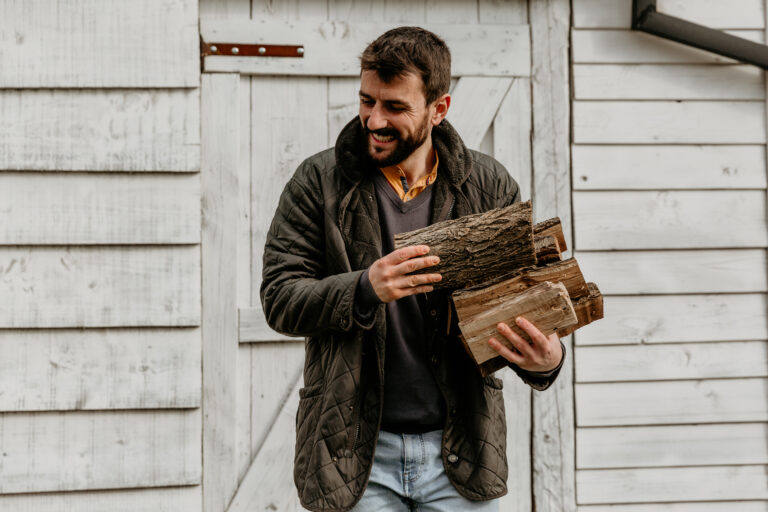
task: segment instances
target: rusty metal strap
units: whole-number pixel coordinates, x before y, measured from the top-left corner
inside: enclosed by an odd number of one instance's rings
[[[282,57],[303,58],[304,54],[304,49],[303,45],[281,45],[259,44],[208,43],[201,40],[201,56],[204,57],[212,55],[225,56],[254,57]]]

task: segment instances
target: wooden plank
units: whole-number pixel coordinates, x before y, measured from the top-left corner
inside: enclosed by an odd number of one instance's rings
[[[357,77],[353,78],[347,77],[335,78],[331,76],[328,80],[328,147],[335,146],[336,141],[343,127],[353,119],[358,117],[359,107],[359,97],[360,79]]]
[[[616,144],[751,144],[765,144],[766,138],[764,113],[759,107],[764,103],[748,101],[685,101],[681,102],[657,101],[630,102],[626,101],[575,101],[573,107],[575,143]]]
[[[302,44],[306,50],[303,58],[284,58],[266,59],[226,56],[209,56],[205,58],[204,68],[206,72],[233,72],[247,74],[338,76],[359,76],[359,55],[371,39],[403,23],[391,20],[379,23],[338,21],[283,21],[265,18],[252,20],[201,19],[201,33],[204,40],[210,42],[227,42],[247,44]],[[435,24],[428,23],[423,26],[443,37],[452,51],[452,73],[456,76],[474,75],[481,76],[528,76],[530,72],[530,43],[528,25]]]
[[[581,470],[577,474],[579,504],[650,502],[717,500],[768,499],[768,487],[765,483],[767,467],[763,465],[751,465],[749,466],[727,466],[684,468],[653,468],[602,470]]]
[[[0,170],[115,171],[198,171],[200,163],[200,141],[199,94],[197,89],[173,90],[5,90],[0,93]]]
[[[758,145],[745,146],[731,145],[636,146],[622,145],[599,146],[589,145],[574,145],[572,149],[574,190],[649,189],[766,189],[766,162],[764,146]]]
[[[315,0],[283,0],[279,1],[269,0],[251,0],[251,17],[255,19],[278,21],[295,21],[299,20],[306,21],[310,20],[317,21],[325,21],[327,17],[327,3]],[[246,20],[247,16],[239,18],[239,20]]]
[[[728,423],[726,424],[605,428],[580,428],[577,432],[577,468],[584,469],[715,465],[768,464],[768,423]]]
[[[768,266],[765,249],[736,249],[732,250],[699,250],[604,252],[584,252],[577,255],[582,270],[591,280],[600,283],[602,294],[648,294],[703,293],[768,292]]]
[[[631,345],[608,347],[576,347],[576,382],[596,382],[719,378],[754,377],[768,377],[768,347],[764,341],[750,341],[746,342],[725,342],[686,344]]]
[[[577,30],[572,30],[572,49],[574,63],[611,64],[733,64],[737,61],[713,53],[642,32],[626,30]],[[764,41],[763,30],[728,30],[730,34],[760,43]]]
[[[578,345],[599,345],[645,343],[768,340],[768,324],[764,315],[768,306],[765,294],[725,294],[721,295],[697,295],[618,297],[605,297],[605,318],[578,331],[577,340]]]
[[[439,23],[446,24],[450,23],[465,24],[478,22],[479,10],[478,1],[456,0],[426,0],[425,5],[425,15],[427,23]]]
[[[9,0],[0,5],[0,76],[0,88],[173,87],[196,87],[199,82],[198,53],[197,2],[193,0],[143,0],[135,1],[113,0],[76,0],[52,9],[50,2],[42,0]],[[125,58],[127,54],[139,58]]]
[[[4,204],[0,218],[0,245],[72,244],[161,244],[200,243],[200,189],[199,176],[185,174],[163,175],[62,174],[5,172],[0,174],[0,204]]]
[[[196,410],[176,411],[84,412],[50,413],[0,413],[0,445],[3,456],[3,477],[0,481],[0,493],[39,492],[189,485],[200,483],[201,473],[200,444],[200,411]]]
[[[251,160],[252,162],[250,128],[251,122],[250,115],[243,114],[251,111],[251,77],[244,76],[240,78],[239,91],[240,95],[239,136],[239,164],[237,168],[238,190],[237,254],[237,304],[241,307],[249,307],[253,302],[251,284],[253,277],[251,273],[251,263],[253,258],[251,240],[252,209],[251,200],[251,189],[253,185],[251,181]],[[258,303],[258,297],[254,298]]]
[[[532,389],[525,383],[511,370],[497,372],[496,377],[502,378],[504,389],[504,401],[506,416],[507,438],[507,458],[509,475],[515,475],[507,480],[508,494],[499,499],[499,510],[520,511],[532,511],[532,490],[533,481],[531,454],[532,446],[531,417],[532,403]]]
[[[37,247],[0,247],[0,296],[5,298],[0,309],[0,328],[97,327],[165,326],[195,326],[200,324],[200,252],[197,246],[170,247],[155,246]]]
[[[512,24],[528,24],[528,4],[527,0],[477,0],[479,22],[483,24],[493,24],[497,23]]]
[[[259,295],[262,272],[262,260],[267,231],[275,212],[282,190],[301,162],[313,154],[327,148],[328,136],[328,122],[327,79],[316,77],[255,77],[252,81],[252,98],[260,100],[252,103],[251,116],[251,155],[252,183],[259,184],[251,189],[252,221],[251,231],[252,241],[252,295],[254,302]]]
[[[294,452],[296,414],[299,401],[299,392],[303,379],[298,378],[273,425],[265,442],[252,464],[226,512],[248,512],[256,509],[285,511],[300,510],[297,494],[294,489],[292,476],[293,464],[292,457],[285,456]]]
[[[768,512],[768,501],[719,501],[715,502],[661,503],[642,504],[596,505],[578,506],[578,512],[721,512],[725,511],[732,512]]]
[[[201,19],[206,18],[251,18],[251,0],[199,0],[199,14]]]
[[[204,510],[224,510],[237,487],[236,445],[237,407],[236,401],[237,337],[237,267],[231,264],[232,255],[237,255],[239,210],[238,201],[238,167],[240,156],[239,109],[240,97],[239,93],[240,77],[235,74],[203,75],[202,88],[202,137],[205,142],[201,173],[203,195],[202,268],[202,287],[205,300],[202,313],[203,367],[203,410]]]
[[[598,64],[576,64],[574,68],[574,98],[581,100],[620,100],[625,99],[648,100],[758,100],[765,99],[765,87],[764,72],[758,67],[746,65],[721,66],[658,64],[604,65]]]
[[[198,407],[200,402],[200,329],[191,329],[55,330],[0,330],[0,411],[26,411]]]
[[[765,398],[768,393],[768,378],[752,378],[746,379],[694,380],[654,382],[626,382],[575,384],[577,426],[583,427],[590,426],[637,425],[731,422],[745,422],[768,421],[768,402]]]
[[[202,512],[202,497],[201,486],[195,486],[109,491],[30,494],[17,494],[0,496],[0,512],[102,512],[106,510],[113,512]]]
[[[569,54],[569,27],[571,15],[570,1],[565,0],[529,1],[529,14],[532,44],[532,144],[534,220],[538,222],[554,217],[560,217],[567,247],[573,247],[572,238],[570,152],[571,140]],[[532,413],[533,509],[539,512],[575,512],[575,459],[573,383],[573,358],[567,356],[560,374],[552,387],[543,393],[534,392]],[[567,337],[563,340],[567,354],[572,354],[572,337]]]
[[[768,245],[768,229],[766,225],[766,197],[763,191],[635,191],[604,193],[583,191],[574,193],[574,216],[580,220],[575,229],[576,245],[577,250],[645,249],[663,249],[761,247]]]
[[[451,107],[448,113],[448,121],[456,128],[466,146],[473,149],[477,149],[491,126],[502,101],[507,93],[512,82],[512,78],[486,77],[462,77],[458,82],[452,93]],[[482,97],[482,101],[477,100]]]
[[[269,327],[260,304],[250,308],[239,308],[239,343],[266,342],[272,342],[285,341],[289,342],[299,340],[304,338],[288,336],[278,333]]]
[[[763,18],[764,6],[762,0],[734,0],[725,4],[720,0],[658,0],[657,5],[658,12],[685,19],[690,22],[718,29],[754,29],[763,28]],[[573,8],[573,27],[586,28],[630,28],[632,13],[632,0],[575,0]]]
[[[492,126],[493,138],[493,155],[508,171],[518,184],[520,188],[520,196],[522,200],[528,200],[532,198],[531,125],[531,89],[530,78],[515,78],[506,95],[499,107]]]

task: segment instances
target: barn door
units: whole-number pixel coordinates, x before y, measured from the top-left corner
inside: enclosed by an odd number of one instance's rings
[[[286,58],[205,56],[202,88],[203,114],[203,276],[204,344],[204,500],[206,512],[266,510],[300,510],[292,478],[294,423],[304,355],[303,340],[284,337],[268,329],[260,305],[259,296],[264,240],[282,188],[303,159],[334,144],[340,129],[357,114],[359,85],[357,56],[372,38],[395,25],[407,23],[423,25],[444,37],[453,52],[452,104],[448,117],[468,146],[495,155],[521,185],[523,199],[531,196],[531,125],[530,42],[524,3],[458,2],[438,13],[426,8],[427,2],[361,2],[322,1],[270,5],[220,11],[201,4],[201,33],[207,43],[302,45],[302,56]],[[502,510],[531,511],[531,391],[510,372],[503,372],[508,420],[510,491]]]

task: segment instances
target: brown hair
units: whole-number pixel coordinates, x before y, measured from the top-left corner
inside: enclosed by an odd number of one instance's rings
[[[435,34],[419,27],[399,27],[387,31],[367,46],[360,58],[362,71],[375,71],[381,80],[387,83],[409,72],[421,77],[424,87],[426,104],[430,104],[442,95],[449,92],[451,59],[450,52],[445,42]]]

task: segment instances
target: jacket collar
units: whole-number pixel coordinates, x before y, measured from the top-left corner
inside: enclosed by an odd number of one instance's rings
[[[449,183],[455,187],[460,187],[469,176],[472,166],[472,158],[471,154],[462,141],[458,133],[447,120],[443,120],[440,124],[432,128],[432,142],[437,152],[440,164],[437,176],[446,178]],[[336,162],[345,178],[354,183],[359,183],[366,174],[373,172],[374,167],[367,157],[365,135],[359,119],[355,116],[342,130],[337,140],[335,148]]]

